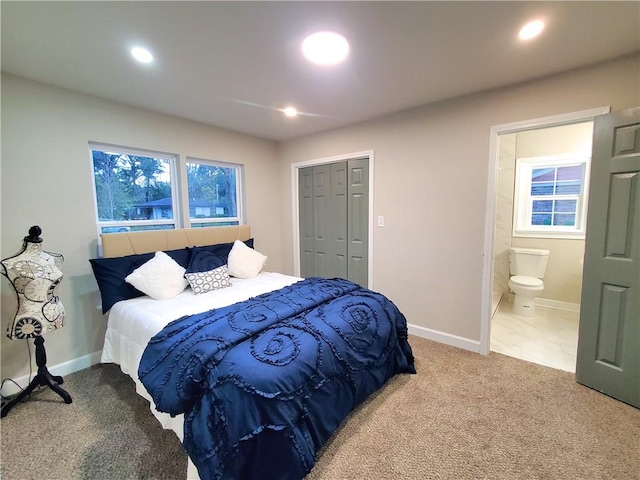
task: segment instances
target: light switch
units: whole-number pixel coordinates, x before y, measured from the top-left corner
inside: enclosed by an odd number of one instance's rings
[[[384,227],[384,216],[378,216],[377,219],[377,226],[380,227]]]

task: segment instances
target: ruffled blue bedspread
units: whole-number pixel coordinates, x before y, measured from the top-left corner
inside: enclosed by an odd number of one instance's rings
[[[350,412],[397,373],[415,373],[412,351],[407,339],[406,319],[393,303],[383,296],[345,280],[309,278],[292,285],[227,307],[182,318],[171,323],[151,340],[144,353],[138,372],[142,382],[153,398],[157,409],[174,415],[185,413],[184,444],[202,479],[261,479],[295,480],[304,477],[314,465],[316,454]]]

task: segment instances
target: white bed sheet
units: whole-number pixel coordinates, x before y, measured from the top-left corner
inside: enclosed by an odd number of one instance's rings
[[[138,378],[137,372],[142,355],[150,339],[172,321],[183,316],[202,312],[236,303],[267,292],[276,290],[300,281],[301,278],[270,272],[263,272],[251,279],[243,279],[231,278],[232,287],[217,290],[196,296],[189,288],[174,298],[163,300],[155,300],[145,296],[118,302],[110,309],[104,345],[101,359],[102,363],[117,363],[122,371],[134,380],[137,393],[150,402],[150,409],[165,429],[172,429],[183,442],[183,415],[172,417],[168,414],[157,411],[154,402]],[[197,479],[197,471],[189,459],[187,479]]]

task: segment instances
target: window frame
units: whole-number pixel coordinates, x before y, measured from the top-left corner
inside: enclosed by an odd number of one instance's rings
[[[244,165],[235,163],[219,161],[190,156],[183,157],[177,154],[91,141],[87,143],[90,166],[95,219],[98,238],[103,234],[102,228],[120,228],[124,231],[130,231],[130,227],[146,227],[150,230],[188,228],[213,228],[217,226],[245,224],[245,194]],[[106,152],[155,158],[168,161],[171,187],[171,206],[173,215],[173,219],[129,220],[116,220],[100,221],[99,216],[93,156],[93,150]],[[237,209],[235,217],[203,219],[191,219],[189,213],[188,181],[187,174],[187,163],[199,163],[219,167],[236,169],[236,195]]]
[[[217,226],[234,225],[240,225],[244,224],[244,166],[240,164],[213,160],[190,156],[185,156],[184,167],[181,172],[184,176],[184,203],[183,208],[185,225],[190,228],[208,228]],[[207,218],[192,219],[189,210],[189,194],[187,168],[188,163],[197,163],[210,166],[224,168],[236,168],[236,217]],[[205,224],[201,226],[193,227],[193,224]]]
[[[168,226],[172,229],[180,228],[181,223],[179,205],[179,185],[177,171],[178,156],[174,154],[149,150],[96,142],[89,142],[88,144],[94,204],[94,211],[97,230],[99,235],[103,234],[102,228],[121,228],[125,231],[129,231],[129,228],[138,226],[151,227],[147,229],[162,229],[167,227],[153,228],[155,226]],[[160,219],[142,220],[115,220],[103,221],[99,220],[98,202],[95,179],[92,150],[153,158],[169,161],[169,171],[171,187],[171,206],[173,214],[173,218],[164,220]]]
[[[535,157],[524,157],[516,158],[515,167],[514,197],[512,236],[516,237],[584,239],[586,231],[589,180],[591,157],[583,154],[566,154]],[[531,221],[532,211],[532,202],[534,198],[531,194],[531,179],[533,170],[541,168],[557,168],[583,165],[584,173],[580,193],[576,195],[549,195],[554,199],[576,199],[576,226],[532,225]]]

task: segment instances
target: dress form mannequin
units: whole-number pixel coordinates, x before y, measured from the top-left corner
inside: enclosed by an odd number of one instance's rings
[[[15,256],[5,259],[0,262],[3,268],[2,272],[10,281],[14,287],[18,300],[18,309],[15,317],[7,331],[7,336],[12,339],[33,338],[44,334],[63,326],[65,314],[64,308],[58,297],[54,295],[54,291],[62,280],[63,276],[61,269],[64,258],[60,255],[42,251],[42,240],[39,236],[41,231],[39,227],[33,227],[29,231],[30,235],[25,237],[22,251]]]
[[[62,255],[45,252],[42,248],[41,230],[37,225],[29,229],[29,236],[25,237],[22,250],[16,255],[1,261],[1,273],[9,279],[17,295],[18,307],[15,317],[7,331],[7,336],[12,339],[24,339],[33,338],[36,349],[36,363],[39,371],[28,387],[2,408],[1,414],[3,418],[12,407],[39,386],[48,386],[61,396],[66,403],[72,403],[71,396],[59,386],[63,381],[62,376],[52,376],[46,366],[46,354],[42,335],[63,326],[65,311],[60,299],[54,294],[63,277],[62,270],[63,259]]]

